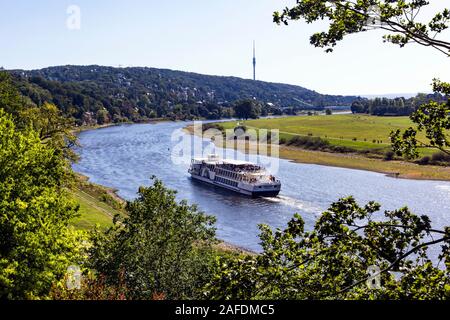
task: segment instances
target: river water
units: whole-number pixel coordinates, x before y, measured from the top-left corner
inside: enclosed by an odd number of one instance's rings
[[[435,227],[450,225],[450,182],[398,179],[372,172],[307,164],[300,164],[280,159],[278,175],[282,182],[282,190],[278,198],[267,198],[253,199],[202,184],[191,180],[187,172],[189,165],[190,155],[184,155],[185,162],[174,164],[172,160],[172,153],[177,144],[171,138],[174,132],[180,136],[184,135],[181,129],[189,123],[183,122],[164,122],[166,123],[124,125],[83,132],[78,135],[82,146],[78,151],[82,159],[74,166],[74,170],[88,176],[92,182],[117,189],[119,195],[127,199],[134,199],[139,186],[151,184],[150,177],[154,175],[165,183],[169,188],[179,191],[177,197],[199,205],[200,210],[217,217],[217,237],[225,241],[250,250],[259,251],[258,224],[264,223],[274,227],[283,228],[295,212],[299,213],[305,221],[307,228],[312,228],[317,217],[333,202],[341,197],[353,195],[361,205],[373,200],[382,204],[385,211],[407,206],[418,214],[425,214],[430,217]],[[199,143],[208,144],[197,137],[188,137]]]

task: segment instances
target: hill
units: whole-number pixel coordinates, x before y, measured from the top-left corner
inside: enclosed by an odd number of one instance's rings
[[[80,122],[97,122],[101,124],[106,122],[139,121],[151,118],[167,117],[184,118],[201,117],[213,119],[231,116],[231,107],[234,102],[241,99],[254,98],[260,102],[271,112],[286,108],[307,109],[322,109],[327,106],[348,106],[359,97],[326,95],[299,86],[250,80],[233,77],[213,76],[194,73],[152,68],[118,68],[93,65],[94,66],[61,66],[29,71],[25,70],[11,70],[20,89],[23,95],[30,98],[35,104],[41,104],[46,101],[54,103],[67,114],[74,117]]]

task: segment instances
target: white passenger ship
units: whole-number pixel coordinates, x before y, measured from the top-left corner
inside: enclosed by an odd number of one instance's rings
[[[254,197],[274,197],[278,195],[281,189],[281,182],[269,173],[262,167],[253,163],[244,161],[220,159],[217,155],[209,155],[208,158],[196,158],[192,159],[189,172],[194,179],[224,188],[246,195]]]

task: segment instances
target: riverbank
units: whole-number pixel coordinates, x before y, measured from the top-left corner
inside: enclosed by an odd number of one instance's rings
[[[405,161],[394,160],[390,161],[386,161],[382,159],[370,158],[353,153],[334,153],[328,152],[307,150],[296,147],[280,145],[279,150],[279,157],[285,159],[298,163],[313,164],[353,169],[371,171],[385,174],[392,177],[410,179],[427,180],[450,181],[450,168],[441,166],[421,165]],[[183,131],[193,135],[193,126],[186,126]],[[258,151],[252,150],[245,150],[248,152],[255,153]],[[218,147],[224,147],[223,145]]]
[[[87,125],[75,127],[73,127],[72,131],[71,129],[72,133],[77,134],[86,131],[100,129],[105,128],[122,125],[125,124],[136,124],[143,123],[141,124],[152,123],[157,123],[169,121],[174,121],[168,118],[156,118],[154,119],[150,119],[146,121],[140,122],[132,122],[132,121],[117,123],[110,123],[99,125]]]

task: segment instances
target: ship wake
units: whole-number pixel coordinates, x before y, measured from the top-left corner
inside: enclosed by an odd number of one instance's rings
[[[301,211],[302,212],[311,213],[316,215],[319,216],[323,210],[319,207],[311,203],[290,197],[282,195],[278,195],[277,197],[267,198],[264,199],[270,202],[282,204],[293,208]]]

